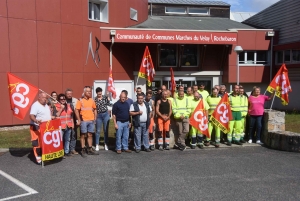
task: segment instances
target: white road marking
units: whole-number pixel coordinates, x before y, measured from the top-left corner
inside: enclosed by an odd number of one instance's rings
[[[1,175],[9,180],[21,188],[28,192],[28,193],[18,195],[10,197],[0,199],[0,201],[8,200],[16,198],[25,196],[33,194],[37,194],[38,192],[26,185],[20,181],[18,180],[6,173],[1,170],[0,171],[0,175]]]

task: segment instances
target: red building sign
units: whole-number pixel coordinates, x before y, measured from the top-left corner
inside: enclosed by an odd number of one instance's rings
[[[143,43],[164,43],[187,44],[237,44],[237,32],[211,32],[189,31],[177,31],[155,30],[116,30],[115,37],[115,42]],[[110,30],[102,29],[101,32],[101,42],[110,42],[110,38],[108,37],[110,34]]]

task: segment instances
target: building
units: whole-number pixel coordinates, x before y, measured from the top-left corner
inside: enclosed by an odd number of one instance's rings
[[[278,108],[288,110],[300,110],[299,104],[300,100],[299,92],[300,80],[300,1],[294,0],[281,0],[255,15],[247,19],[243,23],[257,28],[261,28],[266,29],[271,28],[275,30],[275,36],[273,41],[273,45],[271,44],[270,50],[272,53],[272,57],[273,69],[271,75],[274,76],[283,63],[285,63],[289,72],[289,76],[293,92],[289,94],[290,102],[288,106],[281,106],[280,102],[277,98],[275,102],[274,108]]]
[[[26,124],[28,120],[21,121],[13,117],[10,108],[7,87],[6,73],[10,72],[35,85],[47,92],[55,91],[59,93],[69,87],[73,89],[75,96],[80,97],[84,85],[93,85],[95,80],[108,80],[109,66],[112,65],[114,80],[136,80],[144,49],[148,44],[156,70],[154,86],[168,85],[170,78],[170,66],[174,70],[177,82],[187,87],[200,82],[205,82],[208,89],[214,85],[223,83],[228,86],[237,82],[237,54],[233,51],[236,45],[242,46],[244,51],[240,56],[240,83],[250,88],[255,84],[269,83],[270,79],[271,61],[269,51],[272,37],[268,36],[268,32],[274,29],[260,29],[234,21],[230,20],[230,5],[221,1],[179,0],[121,0],[94,0],[58,0],[52,1],[24,0],[22,1],[0,1],[0,53],[1,67],[0,78],[2,97],[0,125]],[[140,86],[145,87],[145,80],[141,80]]]

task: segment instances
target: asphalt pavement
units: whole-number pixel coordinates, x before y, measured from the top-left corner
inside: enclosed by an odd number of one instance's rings
[[[177,150],[133,153],[123,153],[119,155],[112,151],[101,150],[99,155],[85,158],[78,156],[73,156],[69,158],[49,163],[43,168],[32,162],[32,156],[26,152],[9,151],[0,156],[0,169],[39,193],[18,198],[17,200],[145,200],[300,200],[300,154],[296,153],[278,151],[259,146],[228,148],[213,148],[181,151]],[[12,196],[26,193],[24,190],[0,175],[0,200]]]

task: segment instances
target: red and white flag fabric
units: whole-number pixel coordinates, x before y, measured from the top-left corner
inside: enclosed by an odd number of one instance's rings
[[[152,81],[154,80],[155,72],[154,66],[152,60],[148,46],[146,46],[142,60],[140,67],[139,74],[138,72],[138,77],[140,77],[146,79],[147,79],[147,85],[150,86],[152,85]]]
[[[232,114],[230,105],[228,95],[226,92],[225,94],[221,100],[212,114],[210,118],[213,124],[220,128],[221,131],[225,133],[228,133],[230,130],[229,121],[232,120]]]
[[[112,73],[112,68],[110,68],[109,76],[108,80],[107,91],[111,93],[112,94],[112,98],[114,98],[115,100],[116,96],[116,91],[113,78]]]
[[[8,79],[8,88],[10,100],[11,108],[13,111],[13,115],[18,118],[22,120],[24,119],[27,113],[35,99],[36,96],[39,90],[38,88],[10,73],[7,73]]]
[[[170,86],[170,90],[172,94],[172,97],[174,95],[176,87],[176,84],[173,70],[174,69],[170,68],[171,77]]]
[[[280,68],[275,76],[269,85],[267,89],[270,93],[273,93],[275,89],[276,91],[276,96],[280,98],[282,102],[283,105],[288,105],[289,101],[288,93],[292,91],[288,75],[288,71],[285,65],[286,64],[282,64],[281,68]]]
[[[204,105],[203,99],[201,99],[191,116],[189,120],[190,120],[190,125],[191,125],[197,129],[203,134],[210,138],[210,136],[208,128],[208,116],[206,111]]]

